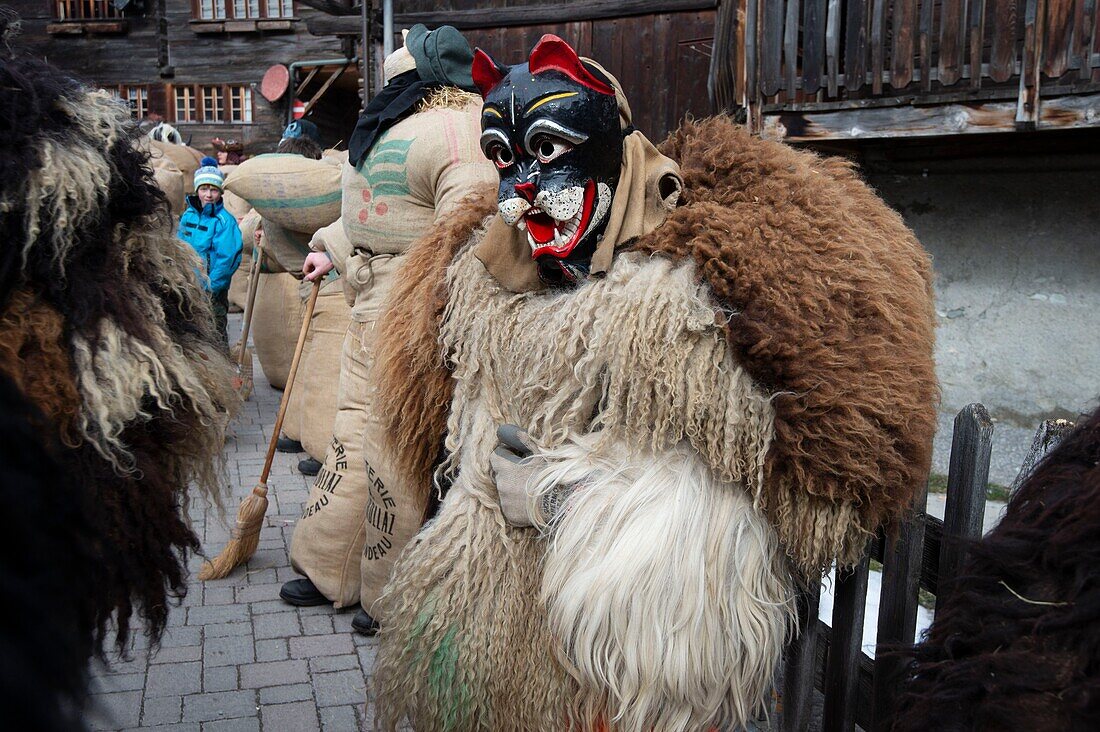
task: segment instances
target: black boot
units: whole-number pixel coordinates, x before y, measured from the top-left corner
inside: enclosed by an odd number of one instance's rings
[[[354,630],[359,633],[366,636],[372,636],[376,635],[379,629],[379,625],[377,621],[364,610],[360,608],[352,620],[351,624]]]
[[[303,447],[301,442],[281,435],[276,442],[276,450],[285,453],[291,453],[304,452]]]
[[[322,463],[312,458],[307,458],[299,461],[297,468],[301,474],[309,476],[316,476],[321,468],[322,467]]]
[[[299,606],[317,606],[331,603],[308,578],[290,580],[282,586],[279,593],[282,600],[292,605]]]

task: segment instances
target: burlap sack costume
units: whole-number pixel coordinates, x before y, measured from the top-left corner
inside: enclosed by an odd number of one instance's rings
[[[344,238],[334,237],[324,246],[355,296],[341,363],[338,404],[331,445],[292,538],[291,564],[339,608],[360,602],[369,613],[384,585],[399,551],[420,526],[425,506],[411,489],[410,480],[382,458],[380,428],[372,406],[375,396],[367,388],[375,335],[375,325],[403,252],[436,222],[445,219],[467,192],[495,178],[494,168],[484,158],[478,146],[480,105],[476,96],[450,92],[425,100],[422,110],[390,128],[359,167],[344,166]]]
[[[249,159],[238,165],[225,179],[225,190],[235,194],[246,200],[267,219],[289,229],[311,235],[319,229],[335,221],[340,215],[341,202],[339,160],[316,160],[293,154],[264,154]]]
[[[255,351],[268,382],[277,390],[285,387],[301,324],[302,312],[302,303],[299,291],[299,282],[290,273],[260,273],[258,281],[255,306],[251,330]]]
[[[323,461],[332,438],[334,421],[337,412],[339,379],[342,347],[350,322],[350,306],[345,299],[343,278],[332,272],[322,286],[316,303],[299,367],[299,376],[295,385],[288,408],[288,416],[293,415],[298,424],[289,427],[284,419],[284,432],[288,435],[295,434],[309,456],[319,461]],[[300,285],[302,298],[308,297],[311,283],[304,282]]]
[[[251,209],[241,220],[240,224],[242,235],[242,254],[241,263],[232,277],[228,294],[228,299],[231,305],[235,305],[243,310],[247,303],[248,289],[248,278],[251,267],[252,257],[254,246],[254,233],[260,222],[260,215]]]

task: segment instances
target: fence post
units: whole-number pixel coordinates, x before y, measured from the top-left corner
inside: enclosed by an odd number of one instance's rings
[[[818,614],[821,584],[819,580],[813,587],[799,592],[796,598],[800,634],[788,649],[784,670],[781,724],[781,732],[802,732],[808,728],[815,686],[817,663],[818,637],[820,633]]]
[[[983,405],[975,403],[964,408],[955,418],[949,469],[943,536],[940,553],[938,573],[937,611],[958,574],[966,549],[967,542],[981,537],[992,443],[993,425],[988,413]]]
[[[893,529],[883,540],[883,570],[876,642],[878,648],[874,663],[872,729],[876,732],[888,732],[893,723],[894,704],[902,677],[908,664],[908,657],[883,653],[883,645],[896,647],[911,644],[915,633],[924,538],[924,521],[920,519],[927,501],[927,479],[914,498],[913,515]]]
[[[835,595],[830,642],[824,684],[823,730],[827,732],[850,732],[855,729],[861,651],[869,565],[869,555],[865,552],[860,562],[852,569],[837,569]]]

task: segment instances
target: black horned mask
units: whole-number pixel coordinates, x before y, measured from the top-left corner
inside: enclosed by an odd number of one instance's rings
[[[497,166],[500,178],[498,205],[503,221],[525,233],[542,280],[550,285],[565,285],[585,279],[605,226],[619,179],[623,154],[623,139],[614,87],[601,70],[581,60],[573,48],[557,36],[545,35],[533,49],[526,63],[503,67],[478,48],[471,73],[484,99],[481,146],[486,156]]]

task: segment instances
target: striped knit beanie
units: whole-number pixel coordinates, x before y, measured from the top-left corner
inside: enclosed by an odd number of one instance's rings
[[[194,175],[194,188],[196,192],[201,185],[211,185],[216,187],[220,190],[223,189],[224,181],[224,177],[218,166],[217,162],[214,158],[208,157],[204,157]]]

